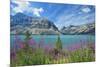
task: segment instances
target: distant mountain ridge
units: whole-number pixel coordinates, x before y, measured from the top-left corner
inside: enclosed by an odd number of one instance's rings
[[[60,29],[59,31],[58,29],[54,23],[54,22],[51,21],[45,18],[39,17],[34,17],[28,16],[22,13],[17,13],[17,14],[13,16],[9,16],[11,17],[10,21],[11,19],[11,26],[10,24],[11,29],[10,27],[11,34],[24,34],[28,31],[30,32],[28,33],[35,34],[41,34],[45,35],[45,34],[49,35],[60,34],[69,35],[72,34],[70,35],[83,34],[95,34],[95,23],[91,23],[79,25],[75,26],[76,25],[72,25],[65,27],[67,26],[62,27],[61,31]]]
[[[61,29],[61,33],[66,35],[69,34],[95,34],[95,23],[87,23],[89,24],[85,24],[74,26],[76,25],[72,25],[65,27],[64,27]]]
[[[28,16],[21,13],[17,13],[16,15],[12,16],[11,17],[11,34],[25,34],[26,31],[29,31],[29,33],[36,34],[57,34],[58,33],[58,29],[54,24],[54,23],[49,20],[45,19],[46,18],[32,17]]]

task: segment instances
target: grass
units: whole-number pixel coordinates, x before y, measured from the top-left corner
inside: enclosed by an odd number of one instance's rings
[[[93,44],[89,44],[85,47],[81,47],[75,50],[66,50],[68,49],[64,50],[62,47],[62,45],[59,35],[57,40],[54,48],[48,49],[48,47],[45,51],[45,48],[42,47],[35,43],[32,43],[30,45],[29,41],[30,42],[29,40],[31,39],[31,43],[32,42],[32,40],[30,36],[28,33],[26,35],[25,42],[22,43],[24,44],[20,43],[19,43],[16,45],[20,44],[18,45],[20,46],[21,44],[21,48],[19,47],[19,49],[18,50],[15,48],[12,49],[10,55],[11,53],[11,67],[19,66],[34,65],[50,64],[59,64],[68,63],[83,62],[88,62],[95,61],[95,48],[91,45]],[[35,45],[36,47],[31,47],[33,44],[33,46]],[[35,42],[34,39],[33,42]]]

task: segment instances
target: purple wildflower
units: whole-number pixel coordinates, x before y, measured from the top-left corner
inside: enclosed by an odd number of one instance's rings
[[[50,46],[45,46],[44,50],[47,52],[49,52],[51,48]]]
[[[16,57],[16,52],[14,50],[13,53],[12,51],[10,55],[11,59],[15,59]]]
[[[14,46],[12,47],[16,50],[20,50],[19,49],[24,47],[21,46],[24,46],[24,43],[21,38],[16,35],[14,40],[13,43]]]
[[[28,40],[28,44],[32,46],[32,45],[36,45],[36,44],[35,40],[31,38],[32,39]]]
[[[25,44],[24,43],[20,43],[20,47],[21,49],[25,47]]]
[[[43,47],[41,46],[45,45],[45,39],[42,37],[41,36],[38,47]]]
[[[77,50],[78,49],[82,47],[78,44],[76,45],[74,45],[68,48],[68,50],[73,51]]]

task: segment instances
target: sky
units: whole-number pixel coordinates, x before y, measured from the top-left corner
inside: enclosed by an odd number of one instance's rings
[[[20,12],[21,13],[31,16],[36,17],[42,17],[46,18],[51,21],[55,23],[54,24],[59,28],[62,28],[64,26],[75,25],[79,25],[88,23],[92,23],[95,22],[95,6],[91,5],[87,5],[71,4],[64,4],[58,3],[60,4],[56,3],[50,3],[36,2],[21,0],[11,0],[11,6],[10,4],[11,12],[10,14],[12,15],[15,15]]]

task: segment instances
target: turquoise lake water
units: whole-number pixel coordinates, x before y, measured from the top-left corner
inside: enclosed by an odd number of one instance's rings
[[[60,38],[62,42],[63,46],[63,48],[65,48],[69,46],[78,45],[82,45],[80,44],[85,45],[87,45],[89,43],[95,44],[95,35],[60,35]],[[44,46],[48,45],[49,46],[54,47],[54,46],[56,43],[57,37],[59,36],[55,35],[32,35],[32,38],[36,41],[34,42],[38,43],[42,40],[44,42]],[[16,38],[16,36],[18,37],[23,41],[25,37],[24,35],[16,35],[15,37],[15,35],[11,35],[10,37],[10,41],[11,45],[10,43],[11,47],[15,44],[14,41]]]

